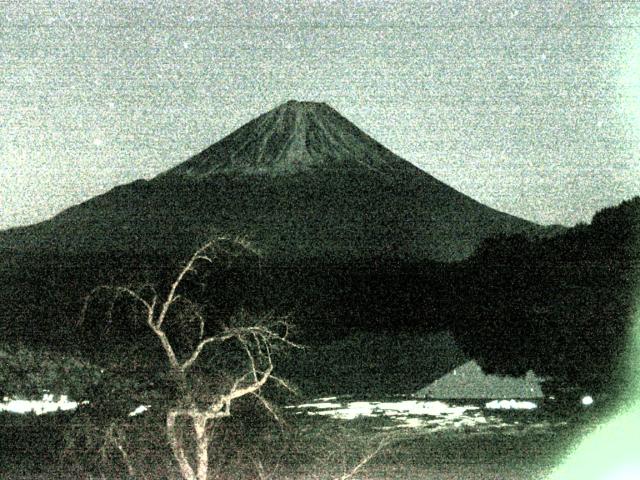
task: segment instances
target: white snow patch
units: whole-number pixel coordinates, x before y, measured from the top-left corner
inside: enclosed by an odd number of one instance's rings
[[[386,415],[392,415],[396,412],[404,414],[419,415],[429,415],[433,416],[446,415],[461,415],[468,410],[478,410],[480,407],[470,406],[452,406],[440,401],[424,401],[408,400],[406,401],[394,402],[372,403],[376,409],[380,410]]]
[[[529,410],[537,408],[537,404],[533,402],[529,401],[520,401],[512,399],[510,400],[494,400],[490,402],[486,403],[485,408],[491,409],[510,410]]]
[[[481,407],[473,406],[452,406],[440,401],[403,400],[396,402],[378,402],[360,401],[346,402],[342,404],[328,402],[322,403],[310,403],[286,407],[288,408],[305,409],[307,414],[313,416],[324,416],[344,420],[352,420],[359,417],[386,417],[391,418],[403,428],[415,428],[434,423],[438,426],[451,426],[466,415],[468,411],[479,411]],[[486,421],[481,414],[477,414],[466,423],[482,423]],[[426,421],[420,418],[425,416],[434,417],[432,420]]]
[[[309,415],[321,415],[330,416],[334,418],[346,420],[351,420],[361,416],[368,417],[374,416],[373,412],[375,408],[373,402],[350,402],[343,408],[339,408],[343,405],[329,404],[333,406],[318,412],[309,412]]]
[[[78,402],[70,400],[67,395],[60,395],[57,401],[54,398],[54,394],[43,394],[42,400],[11,399],[5,396],[0,404],[0,412],[6,411],[6,412],[22,414],[31,413],[38,415],[59,411],[67,411],[76,409],[79,404]],[[89,403],[85,401],[81,404]]]
[[[333,403],[329,403],[320,402],[316,403],[308,403],[295,406],[290,406],[286,408],[305,408],[330,409],[340,408],[343,404]]]
[[[136,416],[143,413],[149,409],[150,407],[150,405],[141,405],[139,406],[127,415],[130,417]]]

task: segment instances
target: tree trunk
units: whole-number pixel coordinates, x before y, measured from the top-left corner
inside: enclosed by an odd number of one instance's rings
[[[199,412],[196,408],[192,410],[178,412],[175,410],[170,410],[167,415],[167,435],[175,458],[179,466],[181,474],[184,480],[207,480],[208,474],[208,456],[209,436],[206,429],[208,418],[207,414]],[[177,428],[176,427],[176,422],[179,415],[187,416],[192,420],[194,429],[196,446],[195,455],[195,471],[188,459]]]
[[[185,454],[184,449],[179,434],[176,429],[176,420],[178,415],[176,411],[170,410],[167,415],[167,433],[169,442],[175,458],[177,460],[183,480],[198,480],[195,475],[193,470]]]
[[[208,470],[208,454],[209,438],[206,430],[207,418],[205,415],[201,414],[193,417],[193,421],[196,435],[196,450],[197,472],[197,480],[207,480]]]

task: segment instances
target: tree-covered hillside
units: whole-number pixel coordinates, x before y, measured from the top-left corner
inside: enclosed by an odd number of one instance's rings
[[[579,225],[554,238],[534,241],[518,236],[507,237],[486,242],[473,258],[461,265],[460,276],[463,287],[456,323],[456,335],[470,355],[480,359],[484,367],[503,372],[521,373],[531,368],[538,372],[592,388],[609,389],[624,382],[624,363],[633,307],[637,301],[640,254],[640,198],[636,197],[617,206],[599,211],[589,225]]]

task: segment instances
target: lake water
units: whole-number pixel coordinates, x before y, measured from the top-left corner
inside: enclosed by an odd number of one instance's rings
[[[385,420],[384,425],[379,429],[418,429],[422,431],[435,431],[501,432],[505,434],[532,431],[549,431],[567,425],[570,419],[588,413],[591,407],[591,403],[573,405],[570,411],[560,411],[552,400],[520,400],[506,399],[484,400],[435,400],[400,397],[378,400],[361,400],[348,397],[327,397],[285,407],[298,415],[330,418],[345,421],[349,421],[361,418],[374,418]]]
[[[330,418],[346,422],[361,418],[375,418],[381,420],[380,430],[415,429],[423,431],[452,431],[517,433],[518,432],[551,430],[566,425],[570,419],[588,412],[593,408],[593,399],[589,397],[576,402],[570,411],[559,411],[552,400],[516,400],[510,399],[480,400],[433,400],[402,396],[380,399],[358,399],[348,396],[326,397],[287,406],[284,408],[295,415]],[[62,395],[46,394],[40,399],[14,399],[6,397],[0,403],[0,411],[21,414],[29,413],[39,415],[62,411],[72,411],[88,401],[79,402]],[[132,403],[129,416],[141,415],[154,406],[148,405],[136,405]]]

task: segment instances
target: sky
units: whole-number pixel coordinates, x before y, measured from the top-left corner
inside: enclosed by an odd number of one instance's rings
[[[324,101],[397,154],[460,191],[489,206],[543,224],[588,222],[597,210],[640,194],[640,2],[629,0],[577,1],[573,0],[313,1],[61,0],[0,0],[0,229],[38,222],[120,184],[151,177],[180,163],[258,115],[290,99]]]

